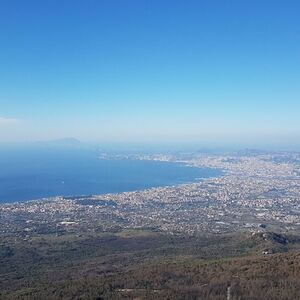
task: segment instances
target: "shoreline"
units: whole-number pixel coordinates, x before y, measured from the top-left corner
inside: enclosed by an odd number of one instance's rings
[[[29,199],[19,200],[14,200],[6,202],[2,202],[0,199],[0,206],[5,205],[13,205],[30,202],[36,202],[45,201],[58,198],[87,197],[97,197],[109,195],[114,195],[126,193],[145,192],[153,189],[178,187],[176,186],[196,184],[201,182],[206,179],[222,177],[226,174],[226,170],[214,167],[199,166],[195,166],[191,165],[184,161],[175,161],[155,159],[135,158],[125,157],[120,158],[107,158],[104,160],[111,160],[115,161],[122,160],[143,161],[147,161],[165,163],[176,164],[182,167],[187,168],[194,168],[201,169],[205,171],[209,170],[210,171],[216,171],[218,174],[212,176],[198,177],[193,179],[192,181],[180,182],[172,184],[153,185],[153,186],[137,189],[128,190],[112,192],[97,193],[89,194],[73,194],[63,195],[59,194],[45,197]],[[103,159],[102,157],[99,159]]]

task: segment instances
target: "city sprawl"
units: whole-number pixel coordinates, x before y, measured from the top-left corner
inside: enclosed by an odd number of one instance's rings
[[[75,233],[116,231],[126,228],[149,228],[172,234],[187,234],[191,235],[234,232],[238,230],[251,231],[275,230],[283,232],[300,232],[300,153],[273,153],[259,152],[255,153],[211,155],[200,154],[180,155],[150,155],[130,157],[136,159],[146,159],[176,162],[189,166],[217,168],[223,170],[223,176],[201,180],[196,183],[185,184],[124,193],[87,196],[58,197],[21,203],[5,204],[0,205],[0,224],[2,237],[28,239],[35,234],[54,233],[60,235],[70,231]]]

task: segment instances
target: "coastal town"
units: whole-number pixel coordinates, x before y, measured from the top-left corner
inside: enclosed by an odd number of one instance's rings
[[[199,179],[197,182],[116,194],[75,196],[67,197],[59,196],[52,198],[31,201],[0,205],[0,236],[8,238],[21,238],[25,240],[37,234],[50,233],[61,235],[67,232],[77,234],[85,232],[116,232],[123,229],[139,229],[149,228],[174,235],[182,234],[189,235],[218,234],[239,231],[256,231],[300,232],[300,153],[279,152],[275,153],[259,152],[257,153],[222,154],[215,155],[199,153],[187,155],[166,154],[142,155],[126,159],[144,159],[165,161],[184,164],[185,166],[217,168],[223,171],[221,176],[203,179]]]

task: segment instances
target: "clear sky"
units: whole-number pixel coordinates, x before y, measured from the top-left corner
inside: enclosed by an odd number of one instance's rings
[[[294,145],[300,142],[300,1],[254,0],[249,1],[213,0],[202,1],[180,0],[67,0],[1,0],[0,5],[0,141],[26,141],[67,137],[71,136],[85,141],[106,142],[189,142],[213,144],[231,143],[240,144],[277,144]]]

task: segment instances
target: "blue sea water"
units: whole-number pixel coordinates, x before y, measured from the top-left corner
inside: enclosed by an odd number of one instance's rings
[[[128,160],[109,160],[99,159],[98,153],[94,151],[78,149],[63,149],[39,147],[35,148],[11,149],[0,149],[0,203],[31,200],[60,195],[66,196],[71,195],[83,195],[112,193],[137,190],[153,187],[172,185],[190,182],[194,182],[200,178],[214,177],[221,175],[221,170],[202,168],[187,167],[180,164],[154,161]]]

